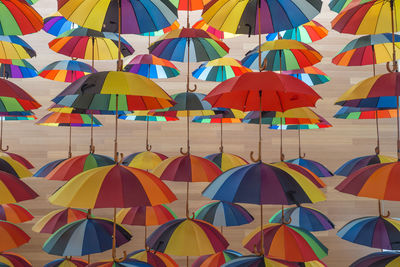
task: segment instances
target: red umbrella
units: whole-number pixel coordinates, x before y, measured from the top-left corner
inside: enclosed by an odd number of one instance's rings
[[[43,233],[53,234],[55,232],[60,228],[65,225],[78,220],[86,218],[89,214],[87,212],[79,209],[69,208],[60,210],[56,210],[49,213],[36,222],[32,229],[34,232]]]
[[[14,203],[26,200],[34,199],[39,195],[35,192],[27,185],[14,175],[1,171],[0,172],[0,203],[5,204]]]
[[[3,204],[1,205],[0,206],[0,220],[9,221],[7,222],[16,223],[21,223],[29,221],[31,221],[34,217],[29,211],[20,205],[16,204]]]
[[[9,222],[4,221],[0,221],[0,237],[1,235],[0,244],[0,251],[3,251],[16,248],[28,242],[29,242],[30,238],[24,231],[14,224]]]
[[[27,159],[20,155],[14,153],[8,152],[3,152],[5,153],[13,159],[17,161],[23,165],[28,169],[33,169],[34,167]]]

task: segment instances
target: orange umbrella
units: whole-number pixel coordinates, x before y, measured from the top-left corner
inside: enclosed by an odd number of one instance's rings
[[[4,221],[0,221],[0,251],[3,251],[16,248],[21,246],[26,243],[29,242],[30,238],[24,231],[14,224],[9,222]]]
[[[31,221],[34,217],[29,211],[20,205],[16,204],[3,204],[1,205],[0,206],[0,220],[9,221],[7,222],[16,223],[21,223],[29,221]]]

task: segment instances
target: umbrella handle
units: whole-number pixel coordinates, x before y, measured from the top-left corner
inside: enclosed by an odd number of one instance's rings
[[[291,223],[292,221],[291,217],[290,216],[287,222],[284,217],[283,219],[282,217],[282,223],[286,225]]]
[[[219,150],[222,154],[224,150],[224,149],[222,145],[221,147],[220,145]]]
[[[185,156],[189,154],[189,151],[184,152],[184,148],[182,146],[180,149],[180,153]]]
[[[1,143],[0,151],[4,152],[9,150],[9,146],[7,145],[4,149]]]
[[[388,210],[386,214],[387,215],[380,214],[381,217],[386,218],[390,217],[391,213],[389,210]]]
[[[253,162],[257,162],[261,161],[261,155],[259,154],[257,158],[254,158],[254,153],[255,155],[254,151],[251,151],[250,154],[250,158]]]
[[[299,156],[301,159],[305,158],[306,154],[306,153],[301,154],[303,155],[299,155]]]
[[[285,155],[282,153],[281,152],[280,159],[282,161],[286,160],[285,159]]]
[[[94,145],[90,145],[90,150],[88,151],[92,154],[96,153],[95,152],[95,146]]]
[[[126,260],[127,259],[127,255],[126,251],[123,251],[123,257],[118,259],[114,258],[113,260],[118,263],[120,263]]]
[[[245,26],[247,26],[249,28],[248,33],[248,38],[250,38],[251,37],[252,27],[250,24],[245,24]]]
[[[148,144],[146,144],[146,149],[147,151],[151,151],[152,147],[152,145]]]
[[[392,67],[390,66],[390,62],[387,62],[386,64],[386,68],[388,72],[392,73],[397,71],[398,69],[397,61],[394,62]]]
[[[260,72],[266,70],[267,66],[267,57],[265,57],[262,64],[261,65],[260,67],[259,65],[259,70]]]
[[[197,86],[198,85],[194,84],[194,88],[192,90],[190,87],[188,83],[187,85],[187,91],[191,92],[195,92],[197,90]]]
[[[116,163],[119,165],[121,165],[123,161],[124,157],[124,154],[123,153],[119,153],[120,157],[120,160]]]
[[[379,155],[380,153],[380,149],[378,145],[377,147],[376,145],[375,150],[376,155]]]

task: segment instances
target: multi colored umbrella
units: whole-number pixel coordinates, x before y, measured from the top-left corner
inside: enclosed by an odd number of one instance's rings
[[[253,70],[260,70],[259,56],[263,62],[261,66],[263,70],[276,71],[283,71],[300,69],[311,66],[321,61],[322,55],[310,46],[304,43],[294,40],[277,39],[279,40],[265,42],[265,43],[246,53],[246,55],[241,61],[244,66]]]
[[[65,257],[67,258],[58,259],[48,263],[43,267],[61,267],[65,266],[72,267],[84,267],[88,265],[88,262],[82,259],[69,257]]]
[[[6,0],[8,1],[1,0],[0,17],[0,35],[24,35],[37,32],[42,29],[43,25],[43,19],[38,12],[25,1],[13,0]]]
[[[325,166],[318,162],[313,160],[301,158],[298,158],[294,159],[286,160],[286,162],[287,162],[299,165],[309,170],[315,174],[319,177],[329,177],[333,176],[332,172],[328,170]]]
[[[156,229],[147,239],[147,243],[150,248],[169,255],[186,256],[198,256],[212,254],[226,249],[229,245],[227,241],[215,227],[208,223],[201,220],[185,218],[187,219],[177,219],[166,223]]]
[[[7,155],[13,159],[17,161],[27,168],[28,169],[33,169],[34,167],[27,159],[20,155],[15,153],[7,152],[2,152]]]
[[[224,152],[220,152],[220,153],[211,154],[204,157],[207,159],[211,161],[215,164],[224,172],[230,169],[248,164],[248,162],[240,156],[229,153]]]
[[[62,162],[68,159],[69,158],[63,158],[65,159],[61,159],[50,162],[41,167],[33,176],[36,177],[44,177],[48,175],[52,170]]]
[[[285,208],[284,210],[284,214],[282,217],[282,211],[279,211],[273,215],[269,221],[271,223],[277,223],[290,222],[289,224],[293,226],[299,227],[311,232],[318,231],[324,231],[334,229],[334,225],[329,219],[329,218],[320,211],[314,208],[301,206]]]
[[[0,155],[0,171],[2,171],[13,175],[19,178],[31,177],[33,175],[32,174],[24,165],[13,159],[9,156],[5,154],[4,155]],[[12,203],[14,202],[9,202]]]
[[[201,29],[214,35],[218,38],[222,40],[223,39],[232,38],[238,36],[237,34],[234,34],[227,32],[220,31],[212,27],[206,23],[205,22],[203,19],[201,19],[194,24],[193,24],[192,28],[199,29]]]
[[[192,267],[218,267],[237,258],[242,256],[242,254],[232,250],[225,250],[215,254],[209,255],[200,256],[192,265]]]
[[[29,221],[31,221],[34,217],[29,211],[22,206],[17,204],[13,204],[11,203],[9,204],[1,204],[0,207],[0,220],[6,221],[17,224]]]
[[[168,255],[158,251],[141,249],[143,250],[138,250],[128,254],[128,258],[139,260],[147,263],[151,265],[151,266],[164,267],[178,267],[178,264],[169,256]]]
[[[317,260],[306,262],[291,262],[279,260],[268,258],[263,255],[251,255],[249,256],[243,256],[233,260],[221,266],[224,267],[252,267],[256,266],[267,267],[326,267],[328,266],[321,261]]]
[[[123,159],[122,164],[123,165],[149,171],[154,170],[163,160],[167,159],[167,156],[157,152],[147,151],[143,151],[145,152],[140,152],[134,153],[129,155]]]
[[[39,72],[39,76],[51,80],[71,83],[80,78],[91,73],[98,72],[94,68],[89,65],[85,63],[74,60],[63,60],[61,61],[57,61],[50,64],[45,67]]]
[[[192,72],[192,76],[200,80],[220,82],[224,81],[230,78],[242,75],[244,73],[253,71],[241,65],[241,62],[233,58],[227,57],[222,57],[224,58],[215,59],[211,61],[203,63],[194,71]]]
[[[174,64],[167,60],[157,57],[153,55],[146,54],[142,54],[136,56],[125,66],[124,71],[133,73],[141,75],[151,79],[170,78],[178,76],[180,72]]]
[[[67,209],[55,210],[49,213],[36,222],[32,228],[33,232],[52,234],[65,225],[75,221],[87,218],[89,216],[87,212],[83,210],[71,208],[65,208]]]
[[[38,194],[34,191],[27,185],[15,176],[6,172],[0,171],[0,203],[3,204],[17,203],[22,201],[34,199],[38,197]]]
[[[245,248],[252,252],[258,253],[260,251],[264,251],[263,255],[277,259],[295,262],[304,262],[318,260],[328,255],[328,250],[316,237],[306,230],[301,228],[285,224],[278,224],[268,224],[262,227],[262,235],[259,228],[258,228],[247,236],[242,242]],[[266,241],[263,245],[264,249],[261,249],[261,234]]]
[[[337,233],[339,237],[350,242],[366,246],[375,248],[391,250],[396,250],[400,248],[399,242],[400,238],[400,221],[389,218],[382,216],[371,216],[354,219],[341,228]]]
[[[279,32],[269,34],[265,37],[267,41],[271,41],[279,39],[287,39],[296,40],[305,43],[311,43],[320,40],[324,38],[328,35],[328,30],[322,25],[314,20],[308,22],[295,28]]]
[[[115,235],[115,241],[117,247],[128,242],[132,236],[125,228],[117,224],[114,231],[113,223],[112,220],[96,218],[87,218],[70,223],[62,227],[49,237],[43,246],[43,250],[49,254],[61,256],[82,256],[102,252],[111,249],[113,246],[113,240],[112,236]]]
[[[326,185],[319,177],[309,170],[299,165],[287,162],[281,161],[280,162],[272,163],[271,164],[279,168],[289,168],[296,171],[300,173],[310,180],[312,182],[319,188],[323,188],[327,186]]]
[[[18,60],[31,58],[36,56],[36,53],[34,49],[27,43],[24,40],[17,36],[1,36],[0,34],[0,58],[2,59],[13,60],[19,59]]]
[[[2,239],[1,237],[0,244],[0,251],[3,251],[13,249],[19,247],[28,242],[31,238],[20,228],[16,225],[12,223],[5,221],[1,221],[0,219],[0,232]]]
[[[333,11],[337,13],[339,13],[345,9],[349,6],[349,8],[356,5],[361,4],[362,4],[369,1],[370,0],[354,0],[356,1],[348,0],[330,0],[329,4],[329,8]]]
[[[69,21],[58,12],[56,12],[44,18],[44,23],[43,30],[48,33],[56,37],[74,28],[78,27],[73,23]]]
[[[398,252],[386,251],[384,252],[378,252],[372,253],[359,259],[352,263],[349,267],[374,267],[372,266],[380,267],[382,266],[393,267],[399,264],[400,260],[400,255]]]
[[[32,265],[27,259],[20,255],[12,252],[4,252],[0,253],[0,265],[4,266],[17,267],[31,267]]]
[[[33,66],[27,61],[23,59],[20,60],[16,59],[14,60],[10,59],[6,60],[4,59],[0,59],[0,77],[7,78],[5,79],[12,78],[30,78],[35,77],[38,75],[37,71],[34,66]]]
[[[359,157],[350,160],[345,163],[335,171],[334,175],[344,176],[348,176],[360,169],[374,164],[387,163],[395,162],[398,160],[395,158],[378,154],[374,154],[376,155],[371,155]]]
[[[353,107],[343,106],[334,116],[335,118],[346,119],[370,119],[393,118],[397,117],[397,113],[396,109],[384,108],[379,109],[379,108],[357,107]]]
[[[282,71],[282,74],[284,74],[292,76],[302,81],[308,85],[311,86],[322,84],[330,81],[330,77],[319,69],[313,66],[309,66],[301,69],[295,70],[286,71]]]
[[[2,89],[0,93],[0,112],[11,112],[30,111],[38,108],[42,106],[31,96],[21,88],[17,85],[9,81],[4,79],[0,79],[0,86]]]
[[[148,36],[150,40],[151,35],[152,36],[161,36],[171,31],[179,28],[180,26],[179,22],[176,20],[173,24],[165,28],[161,29],[157,31],[144,33],[140,33],[139,35],[146,36]]]
[[[98,262],[87,265],[89,267],[151,267],[153,266],[149,264],[135,259],[116,259],[112,261],[110,261]]]

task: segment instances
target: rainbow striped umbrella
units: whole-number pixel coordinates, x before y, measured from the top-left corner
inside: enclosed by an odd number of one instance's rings
[[[168,255],[161,252],[148,249],[149,250],[141,249],[143,250],[138,250],[128,254],[128,258],[135,259],[150,264],[151,266],[164,267],[178,267],[178,264],[169,256]]]
[[[13,159],[20,163],[28,169],[33,169],[34,167],[27,159],[22,156],[15,153],[8,152],[4,152],[3,150],[3,154],[4,153]]]
[[[15,160],[6,154],[1,155],[0,153],[0,170],[13,175],[19,178],[31,177],[32,173],[22,164],[18,161]],[[12,203],[14,202],[9,202]]]
[[[1,204],[0,207],[0,220],[6,221],[17,224],[29,221],[31,221],[34,217],[29,211],[22,206],[18,204],[14,204],[10,203],[11,204]]]
[[[391,118],[395,118],[397,117],[397,113],[396,109],[390,109],[384,108],[380,109],[376,108],[371,108],[353,107],[343,106],[334,116],[335,118],[346,119],[372,119]]]
[[[291,262],[273,259],[265,257],[262,255],[251,255],[249,256],[243,256],[233,260],[221,266],[224,267],[252,267],[256,266],[267,267],[327,267],[327,265],[321,261],[317,260],[306,262]]]
[[[0,35],[24,35],[37,32],[42,29],[43,25],[43,19],[38,12],[25,1],[15,0],[9,0],[5,1],[1,1],[0,12]]]
[[[0,59],[0,77],[7,78],[5,79],[12,78],[30,78],[38,76],[37,70],[27,61],[23,59],[19,60],[17,59],[13,60],[11,59],[7,60],[3,59]]]
[[[44,23],[43,30],[48,33],[54,36],[58,36],[64,33],[65,32],[77,27],[75,24],[69,21],[62,16],[59,12],[56,12],[44,18]]]
[[[1,221],[0,219],[0,232],[1,236],[0,243],[0,251],[3,251],[13,249],[21,246],[24,244],[29,242],[31,238],[20,228],[15,224],[5,221]]]
[[[110,261],[98,262],[87,265],[87,267],[152,267],[153,265],[134,259],[125,259],[119,260],[121,259],[117,259]]]
[[[398,252],[386,251],[384,252],[378,252],[372,253],[359,259],[352,263],[349,267],[375,267],[373,266],[379,267],[383,266],[390,267],[394,267],[400,263],[400,255]]]
[[[161,29],[157,31],[144,33],[140,33],[139,35],[146,36],[150,36],[148,37],[155,36],[161,36],[171,31],[179,28],[180,26],[179,22],[176,20],[173,24],[165,28]]]
[[[345,9],[350,8],[357,5],[362,4],[366,2],[368,2],[371,0],[330,0],[329,4],[329,8],[333,11],[337,13],[339,13]]]
[[[20,60],[23,59],[31,58],[36,56],[36,53],[34,49],[27,43],[24,40],[17,36],[1,36],[0,34],[0,58],[9,60],[18,59]]]
[[[240,156],[229,153],[224,152],[220,152],[220,153],[211,154],[204,157],[207,159],[211,161],[215,164],[224,172],[230,169],[248,164],[248,162]]]
[[[309,170],[319,177],[329,177],[333,176],[332,172],[328,169],[322,164],[316,161],[308,159],[301,158],[298,158],[294,159],[286,160],[286,162],[287,162],[299,165]]]
[[[39,72],[39,76],[51,80],[63,82],[67,82],[71,83],[80,78],[91,73],[97,72],[93,67],[85,63],[74,60],[64,60],[60,61],[56,61],[46,66]]]
[[[3,252],[1,253],[0,254],[0,265],[6,267],[31,267],[32,265],[27,259],[20,255],[12,252]]]
[[[59,159],[48,163],[41,167],[33,176],[36,177],[44,177],[48,175],[52,170],[62,162],[68,159],[66,158],[62,159]]]
[[[0,171],[0,203],[3,204],[17,203],[22,201],[34,199],[38,197],[38,194],[34,191],[27,185],[15,176],[4,171]]]
[[[312,86],[322,84],[330,81],[330,77],[319,69],[313,66],[309,66],[301,69],[295,70],[286,71],[282,71],[282,74],[286,74],[294,77],[297,78],[305,83],[310,86]]]
[[[222,40],[223,39],[233,38],[234,37],[239,36],[238,34],[234,34],[227,32],[220,31],[216,29],[205,23],[206,22],[202,19],[201,19],[195,23],[192,27],[192,28],[199,29],[206,31],[216,36],[217,38]]]
[[[267,124],[278,125],[304,124],[319,123],[321,120],[318,114],[317,115],[314,111],[307,107],[303,107],[297,108],[290,109],[284,112],[274,111],[261,111],[261,124]],[[245,117],[242,122],[245,123],[255,124],[259,124],[260,115],[260,111],[250,111]]]
[[[44,216],[39,220],[35,224],[31,229],[35,232],[52,234],[65,225],[75,221],[87,218],[89,216],[87,212],[83,210],[71,208],[65,208],[67,209],[55,210]]]
[[[145,54],[141,54],[136,56],[125,66],[124,71],[133,73],[141,75],[148,78],[153,79],[170,78],[178,76],[180,72],[174,64],[167,60],[157,57],[153,55]]]
[[[160,153],[149,151],[143,151],[145,152],[140,152],[134,153],[129,155],[123,159],[122,164],[123,165],[140,169],[145,170],[153,170],[164,160],[168,157]]]
[[[117,215],[117,222],[123,224],[133,225],[148,226],[161,225],[167,222],[178,218],[173,211],[169,207],[164,204],[160,205],[150,206],[138,206],[129,208],[125,208],[120,210]]]
[[[66,266],[71,267],[84,267],[88,265],[88,262],[82,259],[70,257],[65,257],[67,258],[57,259],[46,264],[44,267],[62,267]]]
[[[0,112],[29,111],[41,107],[41,105],[31,96],[21,88],[17,85],[9,81],[4,79],[0,79],[0,86],[2,89],[0,93]]]
[[[335,171],[334,175],[345,176],[349,176],[360,169],[374,164],[387,163],[396,162],[397,160],[396,158],[388,156],[386,156],[378,154],[373,154],[375,155],[371,155],[359,157],[350,160],[345,163]]]
[[[243,256],[240,253],[232,250],[223,250],[225,251],[218,252],[214,254],[201,256],[192,264],[192,267],[219,267],[226,263],[231,261],[237,258]]]
[[[320,40],[324,38],[328,35],[328,30],[322,25],[315,20],[311,20],[311,21],[292,29],[275,33],[267,34],[266,39],[267,41],[271,41],[279,39],[287,39],[296,40],[305,43],[311,43]]]
[[[279,161],[281,162],[271,163],[271,164],[279,168],[288,168],[296,171],[300,173],[310,180],[311,181],[319,188],[324,188],[327,186],[326,185],[319,177],[309,170],[299,165],[290,163],[289,162]]]

